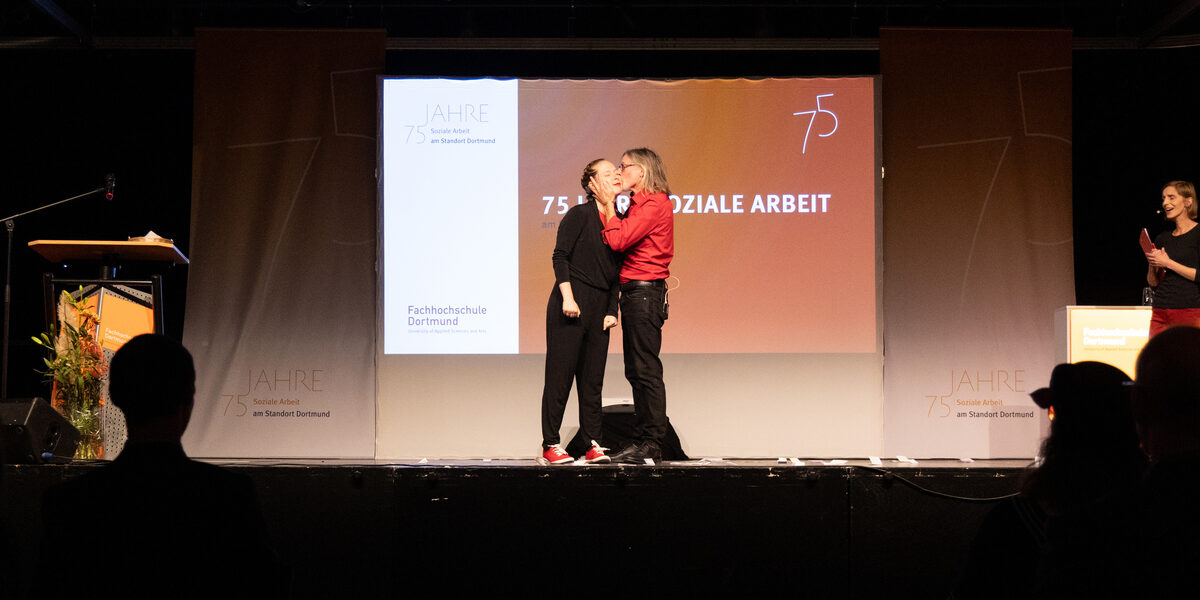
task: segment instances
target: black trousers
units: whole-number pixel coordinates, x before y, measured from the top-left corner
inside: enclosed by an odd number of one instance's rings
[[[548,301],[546,326],[547,348],[542,408],[543,447],[560,443],[559,432],[573,380],[576,384],[579,408],[580,431],[586,439],[602,443],[602,387],[609,345],[609,332],[603,329],[603,320],[608,307],[609,293],[578,282],[572,282],[572,292],[582,314],[577,318],[567,318],[562,311],[563,298],[556,284]]]
[[[659,357],[662,340],[662,329],[666,316],[665,306],[666,296],[665,282],[660,280],[653,282],[630,282],[621,285],[620,309],[626,377],[632,387],[635,410],[638,416],[637,441],[651,441],[661,445],[666,432],[666,397],[662,363]]]

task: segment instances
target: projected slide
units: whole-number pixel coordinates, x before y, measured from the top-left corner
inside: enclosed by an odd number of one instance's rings
[[[664,160],[675,207],[675,258],[671,266],[671,316],[663,332],[665,353],[824,353],[876,351],[875,192],[878,175],[873,78],[813,79],[637,81],[595,80],[447,80],[385,79],[382,83],[382,282],[384,352],[390,354],[480,354],[545,352],[545,308],[554,280],[550,262],[558,222],[569,207],[585,200],[578,179],[586,162],[601,157],[617,162],[625,149],[643,146],[656,150]],[[620,352],[619,328],[609,347]]]
[[[385,353],[413,354],[471,354],[514,353],[518,352],[518,180],[517,81],[388,80],[384,82],[383,146],[384,294]]]

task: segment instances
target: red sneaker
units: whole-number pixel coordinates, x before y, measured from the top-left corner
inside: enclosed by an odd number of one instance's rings
[[[543,464],[557,465],[574,463],[573,457],[564,451],[560,444],[556,444],[544,449],[540,461]]]
[[[609,463],[610,459],[604,452],[608,448],[603,448],[593,440],[592,444],[584,458],[584,462],[588,464]]]

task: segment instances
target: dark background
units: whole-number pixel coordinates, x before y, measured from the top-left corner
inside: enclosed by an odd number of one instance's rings
[[[49,393],[38,374],[41,354],[29,339],[44,329],[40,275],[53,267],[25,245],[34,239],[123,239],[152,229],[189,254],[194,53],[190,41],[196,27],[338,27],[387,29],[388,35],[388,75],[611,78],[788,77],[877,74],[879,27],[1049,27],[1073,29],[1073,188],[1076,304],[1127,305],[1140,303],[1146,265],[1134,238],[1143,226],[1153,235],[1164,227],[1157,210],[1161,185],[1170,179],[1200,179],[1196,73],[1200,72],[1200,2],[1189,0],[1065,2],[742,2],[443,2],[168,1],[160,2],[16,0],[0,10],[0,112],[4,117],[0,218],[103,186],[106,172],[117,175],[116,200],[107,203],[99,194],[18,219],[13,240],[9,397],[27,397]],[[182,337],[187,267],[166,272],[166,328],[169,336]]]

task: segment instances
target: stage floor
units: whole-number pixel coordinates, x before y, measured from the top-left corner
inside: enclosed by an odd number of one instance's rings
[[[908,461],[881,457],[878,464],[868,459],[843,459],[788,457],[776,458],[725,458],[721,457],[695,458],[684,461],[660,461],[653,465],[588,464],[577,462],[564,465],[546,466],[538,464],[534,458],[525,458],[438,458],[372,459],[263,458],[257,459],[207,458],[197,460],[225,466],[306,467],[325,466],[387,467],[406,468],[436,468],[440,467],[569,469],[573,468],[600,469],[608,468],[635,469],[646,467],[655,468],[693,468],[710,467],[770,469],[837,467],[867,467],[881,469],[919,470],[924,469],[956,469],[969,470],[1024,469],[1034,459],[915,459]]]
[[[443,595],[561,592],[587,589],[591,595],[740,596],[763,593],[819,598],[945,597],[956,581],[979,523],[996,503],[1017,491],[1028,460],[895,460],[799,458],[803,465],[771,458],[700,458],[653,465],[540,466],[532,457],[481,459],[209,459],[252,478],[292,598],[360,598],[420,589],[414,582],[430,582]],[[16,544],[36,545],[39,539],[39,497],[48,486],[102,466],[99,462],[3,466],[0,476],[0,523]],[[17,580],[33,571],[35,552],[19,554],[8,567]],[[257,568],[255,558],[230,554],[232,568]],[[26,579],[15,598],[45,596]]]

